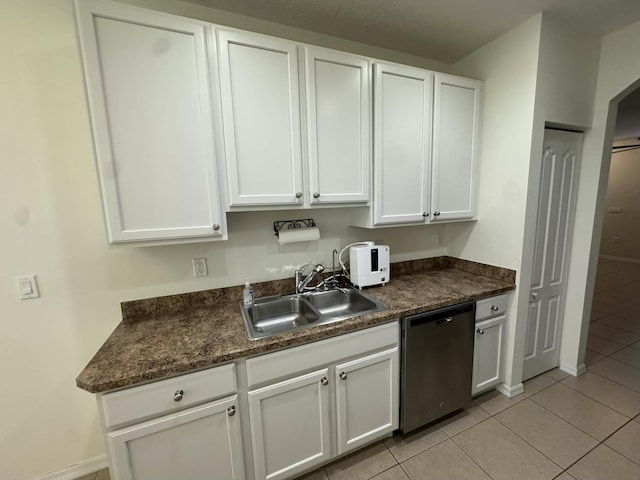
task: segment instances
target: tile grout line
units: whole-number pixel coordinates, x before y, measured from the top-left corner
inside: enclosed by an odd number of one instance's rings
[[[453,437],[449,438],[464,454],[465,455],[482,471],[492,480],[494,480],[492,476],[476,461],[470,456],[462,446],[457,443]],[[489,419],[486,419],[476,425],[478,425]],[[493,417],[488,417],[491,418]],[[458,432],[461,433],[463,432]]]
[[[539,403],[532,398],[531,400],[537,405],[546,410],[550,413],[560,418],[574,427],[591,438],[593,438],[595,441],[600,442],[600,440],[584,430],[580,427],[565,419],[561,417],[557,414],[545,406]],[[576,392],[579,393],[581,392]],[[586,397],[589,398],[591,397]]]
[[[495,419],[498,423],[513,433],[524,442],[545,458],[550,461],[554,465],[561,469],[560,475],[564,469],[561,465],[559,465],[545,454],[516,432],[497,418]],[[567,423],[570,423],[568,422],[564,421]]]
[[[567,384],[563,383],[563,385],[577,393],[584,396],[601,405],[621,415],[626,418],[634,418],[636,414],[632,415],[631,417],[627,414],[619,411],[612,407],[584,393],[583,393]],[[632,389],[607,378],[592,371],[588,372],[605,379],[624,387],[625,388],[632,391],[634,393],[639,393]],[[573,378],[579,378],[578,376]]]
[[[630,387],[611,378],[606,377],[603,375],[597,372],[592,370],[591,371],[589,367],[587,367],[587,371],[594,374],[606,379],[610,381],[626,388],[636,393],[640,394],[640,390],[636,390],[635,388]],[[591,364],[593,365],[605,359],[601,359]],[[640,375],[640,369],[632,366],[632,367],[637,369]],[[630,365],[623,362],[619,362],[628,365]],[[617,360],[612,358],[612,360],[617,361]],[[632,417],[630,418],[636,418],[634,417],[636,416]],[[608,358],[610,357],[605,357]]]
[[[620,455],[626,459],[639,466],[638,464],[621,453],[605,444],[606,441],[627,425],[632,421],[632,419],[627,422],[621,426],[604,439],[582,456],[566,468],[565,471],[572,467],[589,454],[599,447],[602,446],[609,448]]]

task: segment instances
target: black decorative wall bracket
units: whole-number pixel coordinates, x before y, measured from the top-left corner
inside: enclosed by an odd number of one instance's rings
[[[299,229],[303,228],[316,227],[316,223],[313,219],[309,218],[310,219],[287,220],[274,222],[274,228],[275,236],[279,238],[279,233],[285,226],[287,230]]]

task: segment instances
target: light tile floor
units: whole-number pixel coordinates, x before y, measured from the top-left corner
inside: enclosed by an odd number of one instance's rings
[[[411,434],[391,437],[304,476],[304,480],[492,480],[640,480],[640,265],[601,260],[598,268],[586,359],[588,372],[575,379],[556,369],[525,382],[525,393],[511,399],[493,391],[476,398],[471,409]],[[109,480],[108,472],[103,470],[80,480]]]

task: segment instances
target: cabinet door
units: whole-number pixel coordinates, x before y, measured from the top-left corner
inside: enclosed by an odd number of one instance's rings
[[[338,455],[352,450],[398,428],[399,414],[399,378],[398,349],[394,348],[389,350],[339,365],[335,367],[336,380],[337,412]]]
[[[311,204],[358,202],[369,201],[370,166],[371,162],[370,74],[370,64],[367,59],[350,54],[317,48],[307,47],[305,53],[309,175]]]
[[[297,49],[296,45],[283,40],[240,32],[219,30],[218,35],[224,133],[230,205],[302,204],[302,176]]]
[[[475,394],[503,382],[503,345],[504,329],[507,317],[503,315],[480,323],[476,323],[476,329],[474,345],[473,381],[472,394]]]
[[[374,221],[375,225],[399,223],[424,223],[429,213],[428,205],[430,176],[432,92],[433,75],[427,71],[415,68],[375,63],[374,132],[375,141],[374,152]]]
[[[218,402],[207,404],[109,433],[107,439],[111,455],[112,479],[117,480],[164,480],[187,479],[244,480],[244,469],[239,414],[237,410],[237,395]]]
[[[431,207],[432,211],[431,221],[438,221],[473,218],[475,214],[475,169],[479,119],[481,82],[469,79],[440,74],[435,74],[433,141],[433,174]]]
[[[212,122],[212,109],[209,89],[207,44],[208,28],[206,24],[111,3],[90,0],[77,3],[77,15],[98,167],[108,232],[110,242],[147,241],[209,236],[222,238],[224,227],[219,204]]]
[[[330,458],[330,437],[328,369],[324,369],[249,392],[250,419],[253,449],[255,480],[291,478],[296,474],[326,461]]]

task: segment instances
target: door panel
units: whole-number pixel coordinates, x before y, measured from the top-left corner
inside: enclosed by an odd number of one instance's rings
[[[475,179],[475,167],[479,117],[481,82],[442,74],[436,74],[435,78],[434,95],[433,144],[433,183],[431,209],[432,209],[431,222],[458,219],[473,218],[475,211],[475,193],[474,189]]]
[[[208,69],[207,26],[203,23],[130,8],[124,5],[88,1],[78,3],[78,23],[102,194],[110,242],[152,241],[207,236],[221,236],[222,230],[214,150],[213,125]]]
[[[328,368],[249,392],[249,399],[255,475],[257,480],[290,478],[294,475],[326,461],[330,458],[329,386],[327,384]]]
[[[337,407],[338,454],[344,453],[367,443],[386,432],[390,433],[398,427],[399,401],[398,396],[399,392],[398,348],[383,352],[340,365],[335,367]]]
[[[119,480],[172,480],[179,479],[244,480],[244,466],[239,415],[237,411],[237,395],[227,399],[166,416],[109,433],[107,438],[112,456],[113,477]],[[232,408],[234,413],[230,414]]]
[[[310,47],[305,49],[306,70],[308,145],[311,204],[338,202],[365,202],[369,200],[370,167],[371,163],[370,73],[370,65],[367,59],[345,53]]]
[[[559,336],[561,331],[565,300],[567,263],[569,259],[577,190],[578,169],[582,143],[582,134],[548,129],[545,134],[535,239],[529,314],[527,325],[526,352],[524,362],[524,380],[556,367],[559,360]]]
[[[426,219],[423,215],[429,213],[428,204],[430,192],[431,144],[430,132],[431,128],[433,77],[431,73],[420,69],[379,63],[375,65],[374,114],[375,118],[374,179],[374,221],[376,225],[399,223],[425,223]]]
[[[223,119],[230,199],[230,205],[291,204],[301,204],[303,199],[295,194],[302,191],[299,98],[297,52],[295,44],[282,40],[237,32],[222,31],[218,32]]]

